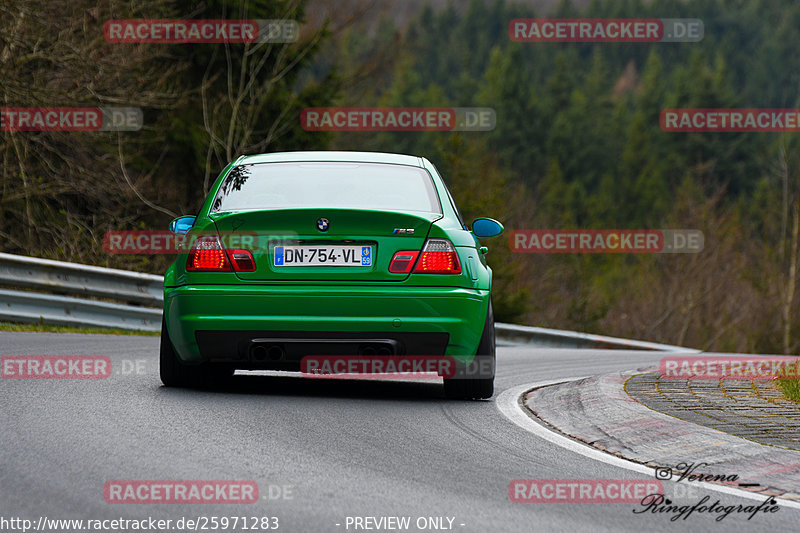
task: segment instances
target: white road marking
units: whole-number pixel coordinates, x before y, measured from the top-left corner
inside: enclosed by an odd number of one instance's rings
[[[577,442],[540,424],[528,412],[521,402],[521,398],[524,393],[532,389],[557,383],[579,380],[589,376],[582,376],[544,381],[525,385],[516,386],[505,390],[497,396],[495,403],[501,414],[518,426],[527,431],[554,444],[573,452],[601,462],[640,473],[654,479],[654,468],[620,458],[606,453],[589,445]],[[765,495],[730,487],[705,482],[685,480],[681,481],[663,481],[663,483],[681,483],[740,497],[761,501],[765,499]],[[775,496],[776,501],[782,506],[800,509],[800,502],[785,499]]]

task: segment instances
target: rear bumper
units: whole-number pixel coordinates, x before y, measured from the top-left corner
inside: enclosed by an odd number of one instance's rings
[[[165,314],[170,338],[180,359],[187,363],[214,362],[229,362],[241,368],[258,368],[295,369],[301,355],[356,355],[354,351],[364,344],[384,340],[398,353],[409,355],[475,355],[479,343],[489,303],[489,290],[446,287],[367,286],[205,285],[165,288]],[[282,341],[286,357],[254,361],[250,352],[254,340],[259,340],[269,347],[275,339]]]

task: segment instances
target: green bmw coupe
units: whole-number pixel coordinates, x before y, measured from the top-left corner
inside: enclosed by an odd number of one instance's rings
[[[443,356],[456,362],[455,372],[443,379],[447,397],[467,399],[491,398],[493,391],[495,360],[494,323],[491,302],[492,274],[478,239],[497,236],[504,230],[499,221],[479,217],[468,228],[436,168],[425,158],[395,154],[333,151],[275,153],[240,157],[221,172],[197,216],[178,217],[169,228],[185,237],[186,247],[169,268],[164,277],[164,312],[160,352],[160,375],[165,386],[204,386],[229,378],[237,368],[298,371],[305,356]]]

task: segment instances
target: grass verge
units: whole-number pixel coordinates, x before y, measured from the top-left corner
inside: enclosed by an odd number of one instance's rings
[[[151,336],[160,336],[160,331],[139,331],[110,328],[87,328],[47,325],[38,323],[28,323],[24,324],[10,323],[0,323],[0,331],[29,332],[44,332],[67,333],[96,334],[130,335]]]
[[[800,403],[800,380],[796,379],[778,379],[777,384],[787,398],[797,403]]]

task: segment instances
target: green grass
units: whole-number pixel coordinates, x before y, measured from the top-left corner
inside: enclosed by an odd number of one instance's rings
[[[800,403],[800,380],[796,379],[778,379],[777,384],[787,398],[797,403]]]
[[[160,332],[126,330],[111,328],[88,328],[47,325],[38,323],[23,324],[9,323],[0,323],[0,331],[31,332],[81,333],[84,334],[102,334],[125,335],[159,336]]]

